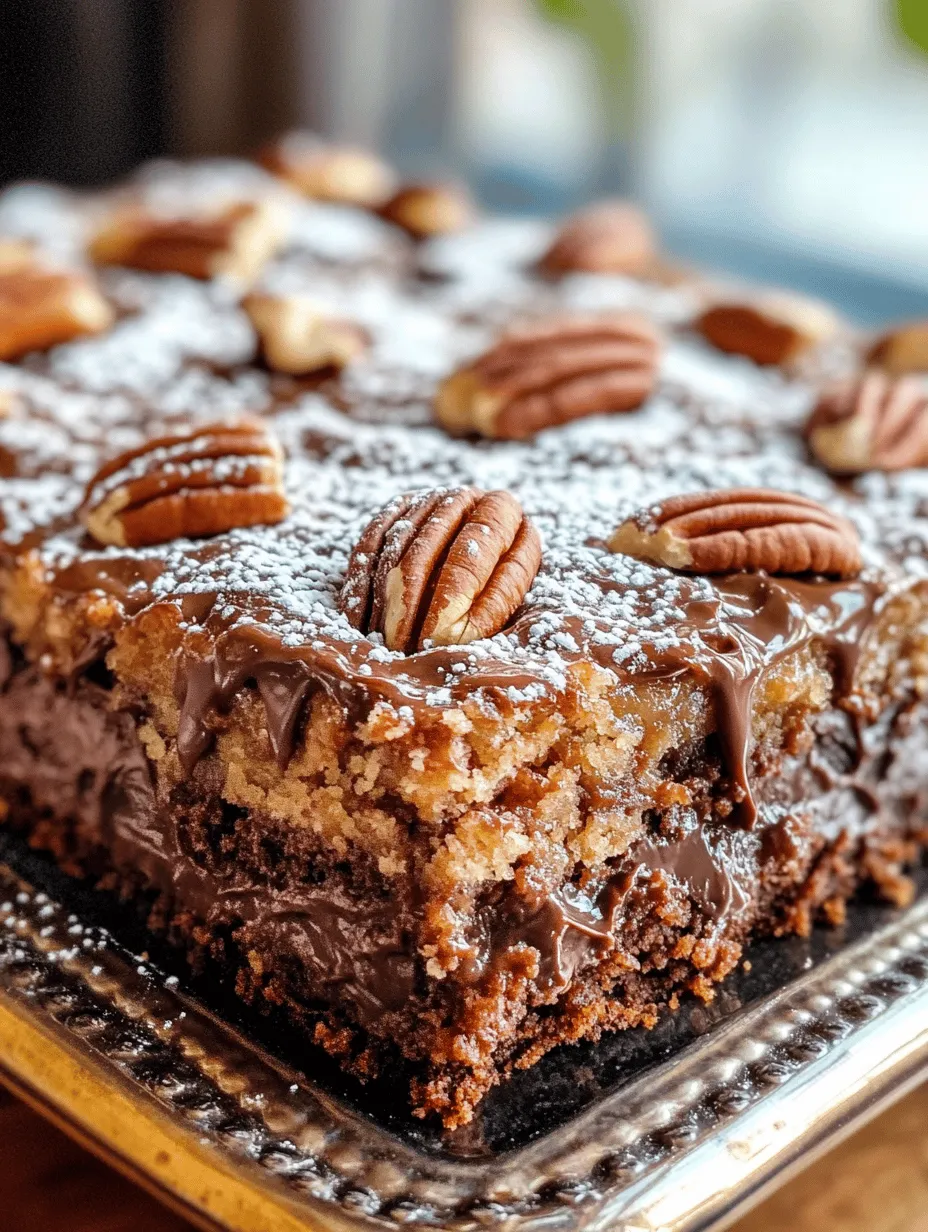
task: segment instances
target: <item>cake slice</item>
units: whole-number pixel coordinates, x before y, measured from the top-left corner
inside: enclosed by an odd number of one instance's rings
[[[280,1007],[361,1076],[399,1059],[409,1068],[413,1109],[461,1125],[500,1078],[557,1045],[655,1021],[685,995],[709,999],[755,936],[837,921],[860,886],[903,904],[912,892],[905,872],[925,838],[928,727],[925,722],[927,478],[919,469],[867,470],[836,482],[806,449],[803,427],[819,394],[807,382],[710,349],[685,329],[664,331],[668,290],[585,270],[611,306],[580,310],[589,282],[553,281],[532,262],[505,275],[491,320],[474,319],[449,284],[350,252],[327,272],[331,311],[363,330],[367,345],[311,386],[276,374],[234,287],[177,272],[102,271],[101,287],[118,311],[111,330],[0,367],[0,385],[13,409],[0,424],[11,477],[2,480],[0,786],[6,819],[70,871],[146,904],[150,922],[197,957],[209,952],[246,1000]],[[284,242],[250,294],[315,294],[298,249]]]

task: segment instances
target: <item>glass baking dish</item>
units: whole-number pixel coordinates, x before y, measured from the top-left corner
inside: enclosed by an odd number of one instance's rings
[[[650,1032],[630,1030],[592,1044],[560,1048],[492,1093],[477,1121],[447,1138],[408,1116],[400,1076],[363,1087],[344,1077],[323,1054],[269,1018],[246,1014],[211,971],[191,978],[179,956],[157,949],[139,926],[137,913],[64,877],[11,834],[0,835],[0,1066],[3,1078],[57,1121],[204,1227],[241,1231],[413,1226],[459,1230],[706,1229],[722,1226],[797,1168],[917,1083],[928,1065],[928,892],[903,913],[863,902],[852,907],[844,928],[756,944],[710,1006],[688,1003]]]

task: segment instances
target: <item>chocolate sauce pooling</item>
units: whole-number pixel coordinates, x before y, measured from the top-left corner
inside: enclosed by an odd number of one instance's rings
[[[369,217],[294,201],[295,233],[266,276],[306,279],[370,334],[370,347],[335,379],[285,395],[254,362],[255,336],[234,294],[220,285],[114,270],[103,276],[119,317],[113,329],[4,368],[18,409],[0,422],[0,451],[12,459],[14,477],[0,483],[0,562],[48,585],[52,604],[108,597],[127,624],[154,605],[166,604],[182,621],[174,670],[181,725],[176,749],[189,775],[211,754],[217,719],[244,689],[259,697],[276,762],[284,768],[299,745],[307,705],[320,689],[357,724],[381,701],[429,719],[481,690],[519,705],[559,704],[577,664],[596,663],[617,690],[645,681],[697,681],[715,707],[716,741],[737,811],[726,821],[664,841],[648,837],[586,894],[564,886],[543,904],[509,904],[473,938],[473,978],[530,935],[552,989],[602,951],[657,871],[685,887],[710,928],[740,921],[764,844],[791,845],[782,816],[801,798],[824,829],[877,806],[879,773],[840,767],[846,730],[823,737],[815,783],[783,781],[775,801],[766,782],[752,782],[752,707],[759,680],[787,656],[812,644],[831,662],[837,704],[852,691],[856,662],[888,600],[918,582],[928,540],[928,493],[923,474],[867,476],[839,486],[804,455],[800,435],[811,385],[763,372],[694,345],[672,327],[693,317],[689,290],[634,284],[625,290],[648,317],[667,325],[658,390],[633,414],[590,416],[520,443],[451,438],[431,421],[436,384],[527,311],[601,311],[615,289],[604,279],[541,281],[531,273],[535,258],[495,246],[475,227],[440,284],[416,279],[394,236]],[[107,651],[109,635],[75,636],[68,663],[48,652],[61,683],[14,671],[15,659],[0,658],[0,768],[55,816],[76,818],[123,862],[204,915],[217,912],[277,948],[298,945],[321,988],[331,977],[369,1008],[409,995],[413,959],[392,903],[360,904],[335,891],[216,880],[183,846],[175,820],[155,809],[149,769],[129,715],[104,715],[110,702],[81,677]],[[369,518],[405,490],[465,484],[511,491],[540,529],[545,555],[537,578],[511,625],[479,644],[400,656],[352,629],[336,604],[351,548]],[[291,515],[281,524],[134,551],[93,545],[76,518],[85,483],[112,454],[164,433],[240,413],[266,414],[284,449]],[[849,584],[748,576],[686,577],[607,552],[603,541],[628,514],[682,492],[729,486],[771,487],[817,498],[855,521],[864,539],[867,572]],[[133,188],[158,211],[262,190],[255,166],[150,166]],[[2,224],[10,234],[43,235],[52,247],[85,232],[84,202],[55,194],[39,209],[0,196]]]
[[[208,926],[241,928],[248,947],[278,958],[293,955],[306,970],[308,985],[323,997],[338,989],[362,1023],[374,1024],[384,1011],[401,1009],[416,992],[418,962],[413,934],[403,922],[403,905],[390,898],[353,893],[334,876],[317,885],[294,879],[282,886],[238,861],[220,874],[204,865],[183,839],[177,814],[156,804],[147,758],[129,716],[108,710],[108,693],[85,682],[72,689],[32,668],[21,668],[7,679],[0,708],[0,781],[29,789],[33,806],[62,820],[74,819],[84,843],[104,845],[118,866],[168,894],[177,910],[190,910]],[[764,784],[754,831],[719,824],[693,825],[672,839],[641,838],[601,881],[583,891],[568,882],[531,905],[511,893],[479,919],[470,958],[460,973],[464,983],[475,982],[528,946],[539,953],[538,993],[553,997],[587,966],[607,956],[620,938],[629,913],[647,904],[653,874],[660,873],[683,890],[704,918],[707,935],[747,931],[758,903],[756,889],[766,861],[799,859],[811,836],[872,828],[873,806],[886,810],[883,824],[903,828],[910,823],[909,765],[928,752],[928,723],[904,710],[889,713],[861,746],[849,715],[834,709],[815,720],[816,743],[811,754],[795,760]],[[791,822],[798,804],[816,815],[813,829]],[[898,741],[899,757],[888,761],[885,750]],[[261,817],[238,823],[263,827]]]
[[[725,769],[741,801],[739,821],[750,828],[757,816],[750,780],[751,725],[754,690],[764,670],[814,641],[820,644],[832,665],[839,697],[850,690],[864,639],[886,596],[886,588],[874,582],[828,583],[744,574],[717,579],[718,602],[693,601],[679,627],[679,641],[670,649],[652,648],[647,664],[639,673],[600,663],[616,673],[620,683],[691,675],[707,684],[715,705],[718,736]],[[360,676],[334,646],[286,648],[272,632],[256,624],[235,623],[215,634],[210,658],[185,653],[178,660],[175,691],[181,714],[177,751],[188,774],[212,742],[210,715],[224,710],[248,681],[254,683],[263,702],[272,746],[282,768],[291,757],[303,707],[314,689],[322,688],[349,711],[363,715],[378,698],[415,708],[422,700],[421,692],[408,684],[412,670],[422,682],[447,678],[461,651],[436,649],[402,659],[402,678],[394,663],[377,675]],[[524,689],[527,675],[490,659],[461,684],[459,694],[482,689],[504,690],[514,683]],[[576,662],[587,656],[598,661],[597,645],[569,622],[577,648],[570,657]]]

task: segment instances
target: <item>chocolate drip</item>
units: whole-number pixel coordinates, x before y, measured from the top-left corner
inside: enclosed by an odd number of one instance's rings
[[[750,779],[753,697],[762,673],[784,657],[817,639],[835,664],[838,696],[850,690],[864,632],[879,611],[883,588],[867,583],[833,584],[774,579],[761,575],[737,575],[717,581],[719,599],[690,603],[680,624],[680,643],[671,650],[652,648],[644,672],[619,671],[622,683],[639,678],[667,679],[691,673],[708,685],[715,707],[720,755],[736,797],[738,822],[749,829],[758,816]],[[292,755],[303,710],[313,688],[323,688],[348,711],[364,715],[380,697],[398,706],[422,704],[422,692],[410,688],[410,678],[428,682],[454,678],[450,668],[461,652],[434,650],[396,660],[378,677],[358,674],[349,650],[333,645],[286,648],[277,635],[256,624],[236,624],[215,634],[213,651],[208,659],[182,652],[177,664],[175,691],[181,710],[177,751],[188,774],[212,743],[211,714],[224,711],[247,682],[253,682],[264,704],[270,741],[279,765],[285,769]],[[492,663],[451,688],[461,695],[481,688],[504,690],[512,683],[521,688],[532,676]],[[595,653],[596,645],[586,645],[584,653]]]
[[[209,721],[210,714],[227,710],[235,696],[252,681],[264,705],[269,740],[280,768],[285,769],[293,753],[296,730],[314,678],[309,663],[297,657],[285,660],[283,648],[267,639],[258,629],[244,636],[229,632],[217,642],[214,654],[206,659],[186,652],[179,657],[175,674],[175,696],[180,708],[177,747],[181,762],[188,775],[212,743],[213,735]]]
[[[216,661],[212,659],[198,659],[189,655],[182,655],[178,661],[175,677],[175,698],[180,708],[177,741],[178,756],[187,774],[191,773],[199,758],[210,748],[213,736],[205,721],[206,713],[220,704],[222,693],[216,678]]]
[[[83,681],[74,693],[32,668],[19,668],[10,679],[0,715],[0,779],[29,788],[36,810],[63,820],[76,819],[84,844],[103,843],[117,866],[165,893],[178,911],[190,912],[209,929],[239,929],[243,945],[282,959],[295,954],[306,973],[306,1000],[334,995],[351,1004],[359,1022],[374,1027],[384,1012],[403,1008],[424,984],[406,893],[384,894],[351,890],[334,871],[318,884],[305,880],[305,867],[281,881],[279,866],[263,869],[238,859],[213,868],[184,837],[183,813],[156,801],[147,760],[130,716],[109,710],[107,692]],[[928,734],[922,710],[893,712],[868,730],[869,740],[858,750],[851,717],[835,709],[816,719],[813,755],[799,758],[762,783],[757,829],[696,825],[675,839],[642,838],[597,885],[583,889],[567,883],[532,901],[512,891],[477,917],[469,964],[458,969],[457,980],[474,985],[530,947],[538,954],[537,994],[552,1001],[580,972],[619,949],[638,915],[658,905],[667,887],[652,877],[659,871],[684,892],[703,917],[703,936],[745,936],[761,903],[756,887],[770,858],[781,864],[810,858],[809,842],[873,831],[873,813],[858,789],[864,787],[881,806],[885,833],[905,833],[911,825],[911,791],[919,784]],[[235,824],[273,835],[275,823],[262,817],[242,817]],[[816,815],[812,832],[800,820],[811,811]],[[896,760],[886,756],[889,749],[903,750]]]
[[[750,773],[753,700],[756,687],[765,670],[814,641],[820,643],[831,662],[838,665],[835,675],[835,699],[846,697],[852,688],[854,672],[866,632],[879,612],[886,592],[884,586],[863,582],[835,584],[744,574],[718,579],[719,603],[692,604],[687,613],[689,656],[679,650],[655,655],[648,674],[660,678],[691,670],[709,683],[716,711],[716,727],[723,766],[738,795],[736,817],[748,829],[758,820]]]
[[[480,948],[480,960],[471,968],[474,979],[504,952],[528,945],[539,952],[538,986],[547,992],[563,992],[580,969],[602,960],[618,944],[633,889],[640,888],[648,895],[647,882],[653,873],[662,872],[685,891],[717,932],[721,932],[750,913],[760,843],[756,836],[743,831],[721,829],[711,832],[697,825],[677,840],[643,839],[634,845],[616,870],[594,890],[582,890],[570,883],[548,894],[535,911],[528,911],[525,902],[513,897],[497,915]]]
[[[532,628],[541,616],[558,621],[567,636],[562,656],[567,662],[591,659],[616,676],[619,687],[639,680],[693,677],[706,685],[715,707],[718,748],[735,798],[737,822],[750,828],[758,817],[750,781],[753,700],[759,678],[780,660],[814,641],[822,646],[834,670],[836,698],[849,695],[864,636],[892,589],[888,581],[828,582],[739,574],[713,579],[713,598],[687,579],[674,579],[683,590],[672,644],[643,641],[641,654],[630,664],[615,664],[612,646],[598,639],[598,622],[526,608],[508,630],[508,636],[529,648]],[[176,694],[182,710],[178,752],[188,773],[212,744],[211,714],[223,712],[246,683],[256,686],[265,708],[268,733],[278,765],[285,767],[292,755],[305,704],[314,688],[322,688],[350,713],[363,719],[378,700],[420,710],[435,690],[443,690],[455,701],[477,691],[536,688],[553,697],[558,690],[549,676],[531,664],[502,659],[489,650],[463,673],[456,671],[467,651],[453,648],[434,648],[407,656],[370,659],[368,641],[323,639],[290,647],[273,629],[273,616],[258,594],[218,595],[205,593],[163,599],[180,605],[186,622],[205,631],[213,645],[209,654],[181,652],[176,666]],[[59,572],[53,583],[61,591],[105,590],[133,615],[151,603],[160,565],[145,558],[88,558]],[[190,552],[207,568],[218,547],[206,542]],[[620,588],[604,577],[590,576],[586,581],[606,591]],[[647,630],[648,609],[642,608],[642,631]]]
[[[257,687],[265,707],[269,738],[280,769],[284,771],[293,754],[297,727],[302,713],[303,705],[311,686],[311,679],[306,664],[300,662],[291,664],[264,663],[259,666],[256,672]]]

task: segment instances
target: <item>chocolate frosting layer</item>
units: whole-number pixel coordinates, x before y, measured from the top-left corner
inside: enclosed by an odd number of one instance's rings
[[[738,818],[749,827],[757,817],[749,775],[752,705],[757,682],[768,668],[811,643],[819,645],[833,672],[838,699],[851,693],[856,665],[872,625],[896,589],[884,580],[834,583],[746,574],[715,579],[708,597],[701,583],[680,579],[673,639],[647,638],[648,612],[642,611],[641,653],[628,663],[617,663],[612,643],[602,644],[600,623],[562,614],[556,618],[565,639],[560,654],[565,672],[556,678],[532,662],[531,644],[539,613],[525,610],[512,624],[503,647],[505,659],[484,645],[475,657],[462,648],[434,648],[410,656],[370,655],[372,643],[361,637],[348,644],[334,638],[292,644],[274,627],[274,615],[256,594],[236,596],[201,593],[173,598],[192,627],[207,634],[211,652],[182,650],[176,664],[175,693],[180,709],[178,752],[188,773],[211,746],[214,716],[225,711],[242,688],[255,687],[265,708],[267,729],[278,764],[284,768],[292,755],[306,702],[315,690],[323,689],[351,714],[363,720],[378,700],[419,713],[433,706],[438,693],[446,706],[482,690],[515,698],[559,694],[566,686],[572,664],[592,661],[615,677],[617,689],[637,681],[691,678],[706,687],[714,703],[720,750],[727,773],[741,802]],[[158,601],[148,568],[133,576],[107,559],[95,573],[91,560],[66,568],[55,580],[61,593],[107,590],[133,614]],[[589,580],[624,603],[636,601],[637,591],[600,577]],[[207,561],[216,548],[206,544],[193,553]],[[526,653],[513,655],[514,645]]]
[[[405,1004],[413,993],[414,957],[395,902],[370,898],[352,899],[336,877],[321,886],[294,882],[282,888],[243,865],[219,875],[204,864],[183,840],[177,813],[157,803],[148,761],[130,716],[111,711],[107,691],[84,683],[74,692],[31,668],[14,676],[0,698],[0,782],[28,789],[34,809],[77,821],[83,844],[88,848],[102,843],[118,867],[139,875],[144,883],[169,895],[175,911],[191,911],[207,926],[234,924],[243,929],[242,944],[269,954],[294,956],[306,969],[308,981],[322,998],[348,998],[362,1023]]]
[[[242,946],[280,961],[292,957],[305,969],[308,996],[349,1002],[360,1024],[375,1027],[382,1013],[401,1009],[425,985],[408,903],[354,889],[335,873],[316,884],[294,876],[284,882],[239,860],[217,872],[182,836],[183,812],[157,805],[148,763],[130,717],[110,710],[106,691],[83,682],[73,691],[29,667],[11,675],[0,698],[0,781],[29,791],[35,808],[62,819],[76,818],[84,844],[103,844],[117,864],[168,895],[176,911],[189,911],[210,927],[237,927]],[[908,764],[928,749],[928,725],[912,712],[894,711],[862,745],[849,717],[835,710],[819,718],[813,752],[790,763],[764,783],[756,830],[693,824],[670,840],[655,835],[638,841],[601,881],[583,890],[568,882],[537,901],[521,900],[513,891],[478,918],[470,958],[458,974],[464,985],[475,984],[528,947],[538,953],[537,991],[543,1000],[558,996],[581,970],[609,955],[634,913],[647,912],[651,895],[664,893],[658,875],[681,890],[704,919],[704,936],[745,935],[759,907],[758,885],[765,863],[807,859],[814,835],[836,837],[842,826],[854,827],[855,797],[862,827],[873,828],[873,805],[883,809],[881,827],[901,833],[911,824]],[[237,825],[267,827],[263,819],[243,817]],[[811,810],[816,814],[813,828],[796,820]],[[887,749],[905,750],[895,761]]]
[[[867,631],[879,613],[887,593],[885,586],[867,582],[835,584],[769,578],[763,575],[740,575],[718,580],[718,601],[695,600],[682,609],[676,644],[668,650],[652,646],[641,672],[600,664],[616,674],[620,686],[638,679],[668,680],[691,675],[708,687],[715,705],[723,764],[741,799],[740,819],[749,827],[757,817],[749,776],[753,695],[760,676],[781,659],[816,641],[832,665],[839,697],[849,692]],[[264,705],[271,744],[282,768],[292,754],[303,706],[314,689],[321,688],[352,712],[365,715],[376,699],[412,707],[423,704],[424,691],[455,675],[452,669],[462,652],[438,648],[403,659],[401,674],[393,662],[377,673],[359,674],[334,645],[289,648],[265,627],[237,622],[214,635],[212,656],[182,655],[177,664],[175,691],[181,714],[177,749],[188,773],[211,744],[211,716],[226,709],[246,683],[253,680]],[[522,691],[531,683],[549,692],[552,686],[543,679],[489,659],[449,690],[451,702],[481,688],[502,694],[512,687]],[[600,658],[594,638],[568,622],[575,636],[571,662]],[[531,618],[524,614],[514,625],[513,636],[525,632]]]
[[[105,274],[118,319],[113,329],[3,370],[16,410],[0,423],[0,446],[16,460],[16,478],[0,482],[0,551],[5,562],[20,563],[63,605],[102,594],[113,599],[128,623],[156,603],[175,605],[195,638],[177,657],[177,691],[183,707],[180,753],[188,769],[210,748],[212,719],[242,688],[255,687],[264,702],[274,754],[284,766],[300,733],[301,713],[313,689],[322,687],[360,718],[379,699],[435,714],[476,691],[490,690],[527,704],[562,696],[578,663],[592,662],[614,676],[616,688],[647,678],[699,680],[714,698],[722,754],[746,825],[756,816],[748,776],[752,695],[764,670],[797,646],[820,640],[836,666],[839,694],[850,690],[854,654],[886,595],[917,583],[928,534],[928,489],[916,473],[836,483],[805,454],[800,430],[813,392],[811,382],[771,375],[697,345],[674,327],[693,318],[692,289],[638,284],[619,290],[602,278],[558,283],[539,277],[514,238],[471,230],[441,284],[418,277],[416,263],[396,264],[395,241],[369,233],[352,210],[323,212],[294,200],[295,235],[265,276],[294,288],[307,278],[370,335],[370,346],[338,375],[303,389],[256,364],[257,338],[233,290],[223,285],[123,271]],[[399,655],[353,630],[337,605],[352,547],[372,515],[406,490],[464,485],[510,490],[539,529],[545,550],[539,575],[510,627],[474,645]],[[439,384],[526,315],[615,311],[615,294],[664,327],[656,393],[631,414],[594,414],[519,442],[451,438],[434,422],[432,407]],[[283,523],[139,549],[102,548],[87,538],[77,514],[86,481],[108,458],[167,432],[245,413],[265,414],[284,448],[291,515]],[[685,492],[732,486],[790,490],[821,501],[855,522],[864,539],[866,570],[860,583],[685,576],[606,551],[611,532],[628,514]],[[271,188],[256,167],[203,164],[146,167],[133,190],[155,210],[191,210]],[[46,214],[51,246],[86,232],[85,203],[55,197]],[[106,645],[82,637],[80,624],[67,651],[51,637],[62,673],[85,667]],[[32,235],[37,221],[0,193],[3,226]],[[223,458],[214,473],[198,477],[222,484]]]
[[[154,806],[154,795],[148,759],[138,739],[135,722],[129,714],[110,711],[110,696],[103,688],[83,683],[77,696],[64,683],[51,680],[37,668],[27,667],[11,675],[0,693],[0,780],[28,790],[33,808],[56,817],[76,819],[88,842],[106,842],[120,817],[130,821],[151,816]]]
[[[679,838],[665,841],[652,837],[635,843],[613,871],[593,889],[581,889],[569,883],[550,893],[535,910],[512,894],[502,910],[496,908],[492,922],[487,926],[477,968],[481,972],[500,960],[500,955],[526,945],[535,949],[541,958],[537,983],[546,994],[564,991],[579,970],[606,957],[615,947],[629,910],[642,908],[630,902],[633,890],[643,891],[646,901],[651,874],[660,873],[682,890],[716,930],[721,933],[749,915],[756,905],[753,893],[759,874],[759,839],[747,832],[694,826]]]

